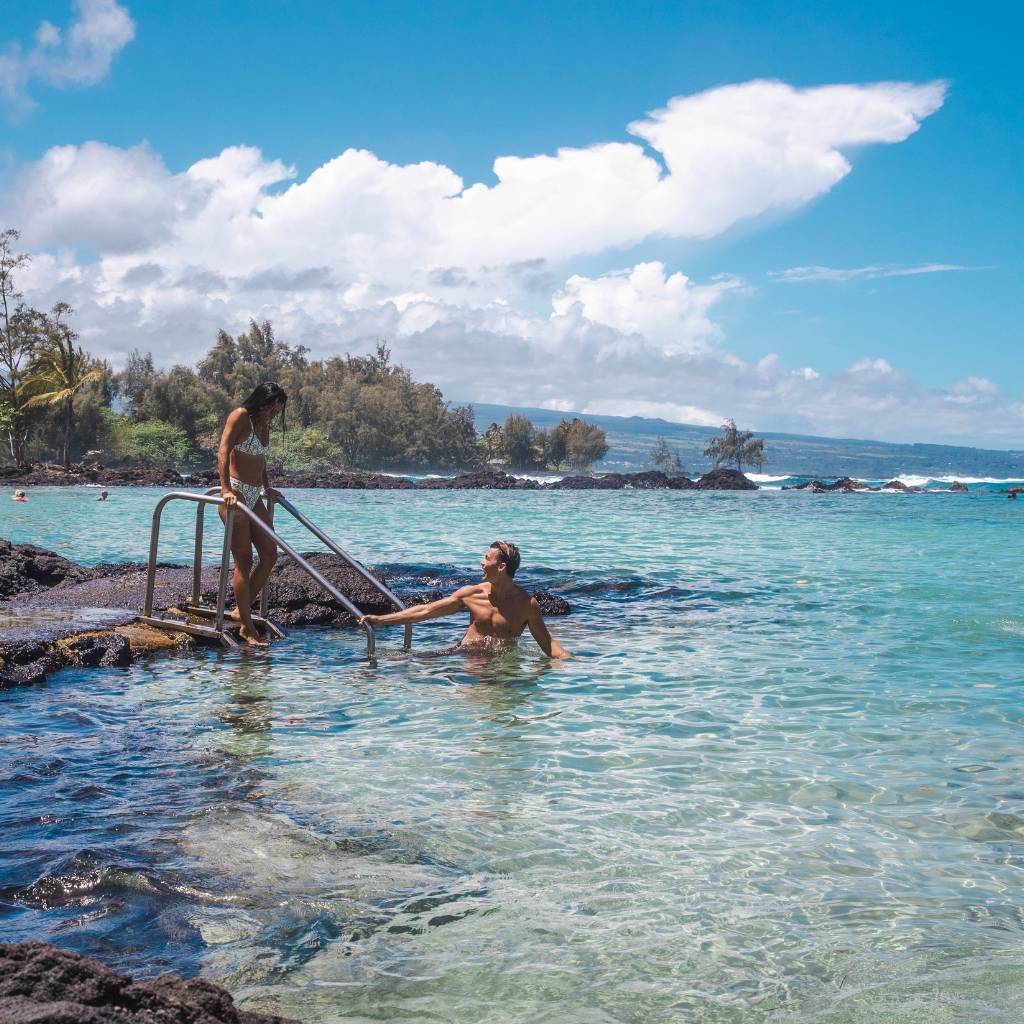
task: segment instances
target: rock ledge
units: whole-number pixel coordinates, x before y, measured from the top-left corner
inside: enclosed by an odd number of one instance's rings
[[[230,994],[220,986],[202,979],[184,980],[172,973],[136,983],[130,976],[115,973],[97,961],[61,949],[49,943],[36,941],[0,945],[0,1020],[5,1024],[297,1024],[287,1018],[237,1009]]]

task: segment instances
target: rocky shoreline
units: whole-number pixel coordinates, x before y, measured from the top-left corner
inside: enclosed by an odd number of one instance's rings
[[[129,665],[133,659],[156,651],[189,646],[195,641],[188,634],[163,631],[138,622],[146,585],[146,567],[140,563],[113,563],[85,567],[41,547],[0,540],[0,687],[40,683],[51,673],[66,667],[109,667]],[[355,621],[342,606],[317,586],[288,556],[280,558],[269,583],[269,617],[286,629],[313,627],[353,628]],[[324,552],[309,552],[303,556],[362,612],[378,615],[393,610],[380,593],[338,557]],[[161,611],[175,608],[191,600],[192,567],[162,564],[157,569],[153,606]],[[533,592],[546,616],[566,615],[572,610],[565,600],[542,589]],[[220,566],[206,566],[202,576],[202,600],[215,604]],[[436,589],[399,594],[407,604],[423,603],[442,596]],[[393,581],[378,570],[373,575],[389,586]]]
[[[108,969],[100,962],[40,941],[0,944],[0,1020],[6,1024],[184,1024],[298,1024],[289,1018],[237,1009],[229,992],[220,986],[200,978],[185,980],[171,973],[140,981]]]
[[[529,490],[756,490],[758,486],[737,470],[720,468],[706,473],[696,480],[656,470],[632,473],[610,473],[599,475],[570,475],[556,481],[544,482],[516,477],[500,471],[482,471],[418,480],[372,472],[354,471],[332,472],[288,472],[273,474],[274,485],[284,488],[383,490],[441,490],[456,489]],[[110,487],[137,486],[201,489],[217,486],[219,481],[215,470],[200,470],[185,478],[173,470],[118,469],[76,466],[68,474],[59,466],[34,466],[24,470],[8,467],[0,468],[0,487],[68,486],[97,485]]]

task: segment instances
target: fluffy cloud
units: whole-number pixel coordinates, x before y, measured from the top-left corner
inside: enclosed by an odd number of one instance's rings
[[[721,336],[721,330],[708,316],[711,307],[729,290],[739,286],[741,282],[735,278],[723,279],[708,285],[694,285],[681,272],[666,276],[664,266],[661,262],[640,263],[630,270],[607,274],[595,279],[573,275],[552,298],[553,313],[564,316],[577,306],[580,315],[594,322],[609,326],[626,335],[639,334],[667,354],[703,351]]]
[[[159,362],[196,360],[220,328],[240,330],[250,317],[273,319],[280,335],[322,354],[358,350],[386,337],[398,358],[455,397],[667,418],[711,425],[727,414],[757,427],[879,436],[972,437],[979,411],[1005,407],[1007,399],[973,379],[943,393],[921,390],[883,359],[873,356],[832,377],[808,367],[788,371],[774,354],[750,363],[724,351],[718,316],[744,287],[732,276],[699,283],[651,259],[612,271],[580,273],[572,261],[599,252],[614,267],[616,251],[656,238],[710,237],[747,218],[799,206],[826,192],[852,170],[845,149],[906,139],[944,100],[942,83],[794,88],[782,83],[757,81],[678,98],[628,128],[647,148],[629,140],[495,161],[496,184],[467,186],[454,171],[437,163],[393,165],[364,150],[348,149],[299,181],[293,168],[250,147],[233,147],[177,173],[145,146],[123,150],[97,143],[55,148],[16,175],[0,202],[0,221],[20,226],[37,257],[19,282],[36,305],[64,298],[78,309],[77,323],[89,350],[119,360],[132,348],[152,349]],[[43,28],[37,45],[48,49],[64,45],[58,34]],[[99,253],[83,262],[75,251]]]
[[[77,85],[94,85],[107,76],[113,57],[134,38],[135,26],[127,10],[114,0],[75,0],[76,19],[64,31],[46,20],[40,23],[35,35],[35,45],[26,50],[17,43],[11,43],[0,57],[0,94],[15,114],[21,114],[35,106],[27,91],[34,79],[59,88]]]

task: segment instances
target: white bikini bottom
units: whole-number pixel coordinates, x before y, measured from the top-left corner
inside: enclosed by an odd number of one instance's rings
[[[253,508],[260,498],[262,491],[262,485],[257,485],[249,484],[232,477],[230,480],[231,488],[236,491],[248,507]]]

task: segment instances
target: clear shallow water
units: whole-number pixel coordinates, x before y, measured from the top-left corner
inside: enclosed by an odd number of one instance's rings
[[[995,495],[694,494],[689,492],[417,493],[295,492],[296,501],[368,562],[389,564],[403,586],[448,585],[471,574],[482,550],[495,537],[515,538],[524,549],[524,582],[560,591],[576,609],[551,627],[579,658],[553,667],[528,643],[498,661],[392,658],[368,668],[354,634],[296,632],[269,653],[177,655],[124,669],[61,673],[47,687],[0,693],[0,938],[46,937],[141,973],[199,970],[232,986],[246,1004],[312,1020],[577,1021],[1015,1021],[1024,995],[1021,894],[1024,830],[1020,504]],[[44,544],[85,562],[143,557],[156,492],[117,490],[104,506],[85,491],[38,491],[1,524],[0,535]],[[169,518],[161,558],[186,560],[191,516]],[[458,625],[440,622],[416,629],[416,646],[435,649],[459,637]]]

